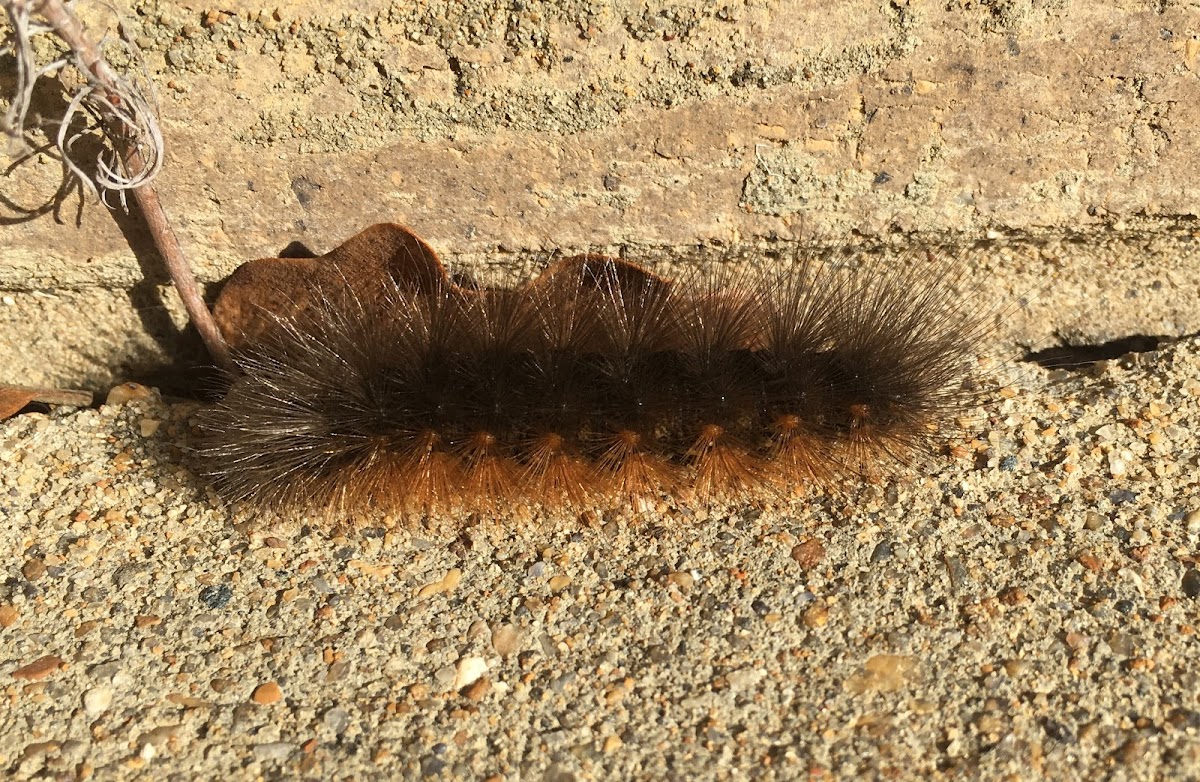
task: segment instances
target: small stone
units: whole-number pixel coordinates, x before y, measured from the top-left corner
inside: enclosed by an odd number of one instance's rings
[[[1094,573],[1098,573],[1103,569],[1103,565],[1099,559],[1089,552],[1082,552],[1075,557],[1077,562],[1090,571]]]
[[[43,679],[60,668],[64,661],[60,657],[53,655],[46,655],[32,662],[13,671],[11,675],[15,678],[33,681]]]
[[[105,401],[105,405],[121,405],[131,401],[146,399],[153,397],[153,391],[145,386],[132,382],[123,384],[113,387],[109,392]]]
[[[621,748],[623,745],[623,741],[617,734],[612,734],[605,738],[602,749],[605,754],[610,754]]]
[[[139,422],[139,432],[143,438],[147,438],[152,437],[158,430],[162,422],[156,419],[145,418]]]
[[[1130,658],[1126,663],[1129,670],[1134,671],[1152,671],[1155,667],[1155,663],[1153,659],[1139,656]]]
[[[294,752],[296,748],[293,744],[285,742],[269,742],[271,743],[258,744],[254,746],[252,751],[256,759],[262,761],[282,761],[287,759]]]
[[[491,638],[491,643],[494,650],[503,657],[508,657],[520,650],[523,639],[521,631],[515,626],[511,624],[501,624],[492,631]]]
[[[451,591],[458,586],[461,580],[462,572],[459,568],[449,569],[441,580],[427,584],[419,589],[417,593],[417,597],[424,598]]]
[[[888,542],[884,541],[877,544],[870,557],[871,563],[878,563],[883,562],[891,558],[893,554],[892,548]]]
[[[571,584],[571,577],[564,575],[558,575],[553,577],[549,581],[549,586],[552,592],[556,593],[561,591]]]
[[[1139,765],[1144,762],[1147,746],[1146,741],[1138,737],[1127,739],[1114,753],[1114,757],[1120,762],[1126,765]]]
[[[218,677],[210,680],[209,685],[214,691],[222,694],[229,691],[234,687],[236,683],[233,679],[226,677]]]
[[[855,694],[870,692],[894,692],[900,690],[917,677],[917,660],[909,656],[883,654],[871,657],[866,662],[862,671],[849,677],[844,684],[848,691]]]
[[[277,683],[273,681],[269,681],[256,687],[251,696],[251,700],[260,705],[268,705],[276,703],[281,700],[283,696],[281,689]]]
[[[666,581],[670,584],[674,584],[684,592],[688,592],[693,588],[696,578],[686,571],[675,571],[667,575]]]
[[[19,612],[17,608],[10,604],[4,604],[0,606],[0,628],[8,628],[14,625],[17,621],[19,617]]]
[[[1128,472],[1128,460],[1124,456],[1125,452],[1119,452],[1113,451],[1108,454],[1109,472],[1112,477],[1120,477],[1124,475]]]
[[[999,718],[991,714],[982,714],[975,719],[974,723],[979,733],[986,735],[999,733],[1003,728],[1003,723]]]
[[[1076,739],[1070,728],[1060,721],[1050,718],[1043,719],[1043,728],[1048,737],[1058,742],[1071,744],[1076,742]]]
[[[1010,587],[1001,591],[998,596],[1001,602],[1007,605],[1012,606],[1020,605],[1026,603],[1029,599],[1026,591],[1019,587]]]
[[[91,717],[96,717],[108,710],[111,705],[113,697],[113,690],[108,687],[97,687],[88,690],[83,697],[83,706],[86,713]]]
[[[455,677],[451,689],[460,690],[480,679],[488,671],[488,666],[484,658],[475,656],[462,657],[456,664]]]
[[[211,609],[219,609],[225,607],[229,602],[232,596],[232,590],[228,585],[223,584],[204,587],[200,592],[199,598],[204,605]]]
[[[827,625],[829,612],[826,604],[822,601],[816,601],[805,610],[802,616],[803,624],[807,627],[815,629]]]
[[[21,570],[23,576],[31,582],[39,580],[46,575],[46,567],[44,561],[39,558],[32,558],[24,563]]]
[[[1184,518],[1185,527],[1188,532],[1200,532],[1200,508],[1187,513]]]
[[[451,665],[447,665],[438,669],[434,674],[434,678],[441,689],[445,690],[452,689],[456,679],[457,673],[455,666]]]
[[[1195,568],[1189,568],[1183,575],[1181,584],[1183,592],[1187,597],[1194,598],[1200,597],[1200,572]]]
[[[826,554],[825,548],[822,542],[815,538],[810,538],[792,547],[791,556],[803,570],[811,570],[825,558]]]
[[[970,582],[970,576],[965,566],[960,557],[952,555],[944,555],[943,560],[950,578],[951,586],[956,590],[963,590]]]
[[[766,669],[747,667],[736,670],[725,676],[729,686],[735,689],[748,689],[758,684],[767,674]]]
[[[327,711],[323,718],[323,725],[337,735],[344,733],[350,722],[350,715],[346,710],[339,707],[335,707]]]
[[[1064,641],[1071,650],[1076,653],[1081,653],[1086,652],[1089,644],[1089,639],[1085,635],[1075,632],[1069,632],[1064,636]]]
[[[491,689],[491,682],[485,677],[478,680],[462,689],[461,694],[468,699],[474,701],[481,701]]]

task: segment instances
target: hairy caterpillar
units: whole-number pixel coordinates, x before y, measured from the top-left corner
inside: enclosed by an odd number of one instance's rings
[[[378,224],[320,259],[269,259],[244,265],[230,280],[215,309],[238,353],[241,371],[221,401],[202,413],[197,456],[201,470],[229,500],[350,514],[415,510],[473,510],[514,502],[568,507],[677,493],[700,501],[832,485],[849,477],[897,470],[931,453],[955,426],[956,415],[973,396],[972,374],[981,324],[932,263],[891,277],[859,270],[838,275],[811,261],[778,271],[705,272],[670,281],[627,262],[594,255],[567,257],[520,287],[494,290],[454,282],[429,247],[401,226]]]

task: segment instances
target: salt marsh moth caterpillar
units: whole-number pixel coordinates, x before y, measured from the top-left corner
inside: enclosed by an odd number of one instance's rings
[[[201,413],[197,463],[224,497],[280,509],[298,507],[350,515],[421,510],[477,510],[508,503],[574,507],[674,494],[700,501],[831,486],[848,478],[904,468],[933,452],[977,393],[972,385],[977,343],[986,327],[943,276],[947,267],[923,263],[892,277],[862,270],[838,274],[813,261],[776,271],[705,272],[670,281],[625,261],[590,254],[563,259],[518,288],[480,288],[453,281],[431,249],[405,228],[387,224],[371,227],[320,259],[251,261],[234,274],[216,305],[216,315],[239,356],[240,370],[220,402]]]

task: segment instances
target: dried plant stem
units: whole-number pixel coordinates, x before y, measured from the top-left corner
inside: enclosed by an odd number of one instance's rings
[[[191,268],[173,231],[154,184],[138,186],[132,191],[171,279],[184,304],[186,310],[207,348],[214,363],[223,369],[233,371],[235,367],[229,348],[210,311],[203,299]],[[133,147],[126,159],[126,165],[135,173],[141,168],[141,154]]]
[[[99,47],[88,37],[80,20],[62,0],[10,0],[15,7],[24,6],[30,12],[40,15],[73,52],[79,65],[87,70],[106,94],[96,104],[100,106],[111,131],[111,137],[119,147],[127,180],[139,183],[131,188],[156,247],[166,266],[170,277],[214,362],[224,369],[232,370],[234,365],[229,348],[202,297],[193,272],[176,237],[152,180],[160,159],[149,166],[139,146],[136,129],[125,113],[127,108],[120,78],[109,65]]]

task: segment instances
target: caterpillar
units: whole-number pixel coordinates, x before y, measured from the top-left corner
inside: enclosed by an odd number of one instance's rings
[[[239,369],[221,400],[200,413],[195,454],[200,470],[227,500],[348,515],[488,509],[511,503],[568,508],[669,496],[697,502],[828,488],[850,479],[911,468],[936,451],[955,429],[958,413],[978,395],[973,376],[982,321],[946,280],[946,266],[924,263],[892,276],[864,270],[836,272],[810,259],[776,270],[702,271],[669,280],[633,263],[599,255],[565,257],[519,287],[489,289],[449,275],[433,250],[405,227],[374,225],[321,258],[254,260],[235,271],[215,304],[215,313],[238,356]]]

